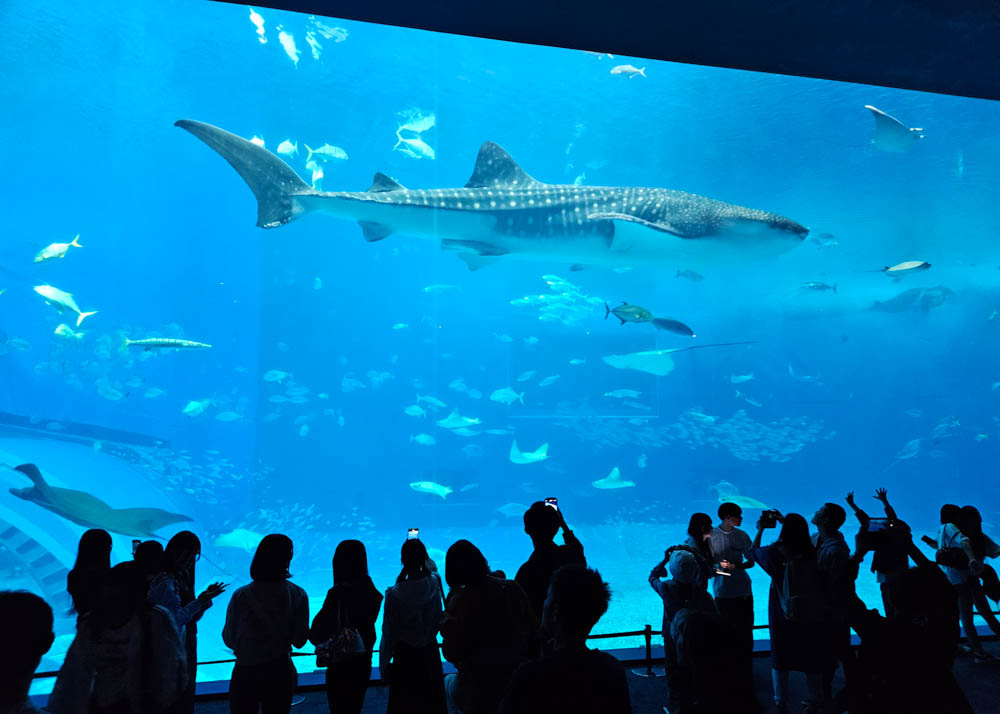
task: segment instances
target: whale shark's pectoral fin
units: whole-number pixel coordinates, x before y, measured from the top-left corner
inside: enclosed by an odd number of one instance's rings
[[[620,229],[626,229],[638,227],[646,228],[661,233],[666,233],[684,238],[694,237],[691,232],[667,222],[655,223],[646,220],[629,214],[606,212],[588,214],[588,220],[602,221],[609,220],[615,224],[615,238],[617,239]]]
[[[388,176],[380,172],[376,172],[374,176],[372,185],[366,192],[384,192],[400,190],[405,190],[405,187],[395,180]]]
[[[366,241],[371,242],[379,241],[389,236],[392,232],[392,228],[376,222],[361,221],[359,224],[362,230],[363,235]]]
[[[458,251],[460,257],[466,264],[470,271],[475,271],[494,263],[502,256],[510,252],[505,249],[486,242],[478,241],[467,241],[459,239],[442,239],[440,244],[442,249]]]
[[[499,260],[499,256],[488,256],[471,253],[459,253],[458,256],[467,266],[470,271],[475,271],[493,264]]]
[[[472,175],[464,188],[486,188],[496,186],[524,186],[541,185],[541,183],[526,173],[504,149],[495,143],[487,141],[483,143],[478,154],[475,167]]]

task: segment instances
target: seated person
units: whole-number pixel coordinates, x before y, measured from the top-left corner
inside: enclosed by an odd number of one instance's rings
[[[4,643],[0,651],[0,711],[4,714],[40,714],[40,710],[34,707],[27,697],[33,675],[43,656],[49,649],[54,641],[52,608],[39,597],[26,591],[0,591],[0,631],[3,635]]]
[[[611,596],[610,590],[597,571],[578,565],[566,565],[553,574],[543,609],[543,627],[553,635],[553,648],[550,654],[522,665],[515,673],[497,714],[628,714],[631,710],[629,689],[623,665],[610,655],[586,648],[586,637],[606,610]]]

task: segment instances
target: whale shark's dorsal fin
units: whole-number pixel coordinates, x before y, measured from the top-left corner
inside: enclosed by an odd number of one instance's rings
[[[400,190],[404,190],[405,187],[390,177],[380,172],[376,172],[374,176],[372,185],[366,192],[384,192]]]
[[[478,154],[474,171],[464,188],[485,188],[497,186],[525,186],[536,185],[541,183],[526,173],[508,153],[496,143],[487,141],[483,143]]]

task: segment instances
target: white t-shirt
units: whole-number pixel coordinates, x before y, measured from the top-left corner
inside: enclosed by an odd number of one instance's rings
[[[715,562],[726,560],[736,564],[742,564],[744,559],[752,560],[752,541],[746,532],[735,527],[730,531],[725,531],[718,527],[714,527],[709,538],[709,543]],[[752,596],[751,580],[745,569],[737,569],[728,576],[722,576],[716,575],[713,580],[713,591],[716,598],[743,598]]]
[[[939,548],[961,548],[963,542],[966,538],[962,532],[952,523],[943,524],[939,530],[938,539]],[[954,585],[961,585],[967,582],[970,572],[968,569],[958,569],[951,566],[941,565],[950,583]]]

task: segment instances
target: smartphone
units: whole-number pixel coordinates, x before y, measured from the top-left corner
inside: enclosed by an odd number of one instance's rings
[[[139,539],[132,539],[132,554],[134,558],[142,541]]]
[[[889,518],[870,518],[868,528],[869,532],[878,532],[886,530],[889,526]]]
[[[936,540],[926,535],[921,536],[922,541],[931,547],[936,549],[938,548],[938,544]]]
[[[419,528],[409,528],[407,534],[407,540],[418,539],[419,535]]]
[[[715,572],[717,575],[726,576],[731,576],[731,573],[720,569],[716,569]]]
[[[558,511],[558,499],[555,497],[548,497],[550,498],[545,498],[544,502],[546,506],[549,506]]]

